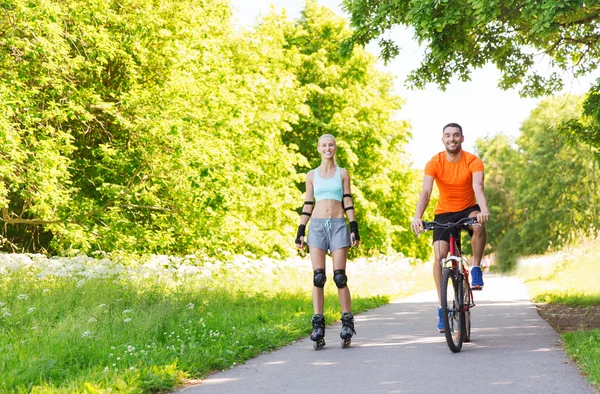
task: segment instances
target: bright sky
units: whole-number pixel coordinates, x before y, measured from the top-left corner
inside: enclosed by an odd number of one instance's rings
[[[386,66],[381,62],[380,67],[396,77],[395,92],[405,100],[404,106],[397,114],[398,119],[406,120],[410,123],[413,136],[406,150],[412,155],[414,168],[422,169],[430,158],[444,148],[441,142],[442,128],[446,123],[455,122],[461,124],[465,136],[464,149],[473,152],[476,139],[502,132],[507,135],[519,136],[521,123],[528,118],[530,113],[537,105],[540,99],[522,99],[516,90],[503,91],[496,87],[500,74],[492,65],[473,72],[471,81],[466,83],[455,81],[443,93],[434,85],[428,86],[426,90],[416,91],[407,89],[404,85],[404,81],[409,72],[419,65],[423,52],[408,30],[399,28],[388,36],[401,46],[400,55]],[[244,26],[252,26],[260,16],[268,14],[272,4],[277,10],[286,9],[289,17],[293,19],[298,18],[306,0],[231,0],[236,22]],[[565,93],[580,94],[588,91],[592,78],[580,81],[566,81]],[[329,8],[339,15],[349,19],[348,15],[344,14],[340,5],[343,0],[320,0],[319,3]],[[367,45],[367,49],[377,56],[378,50],[376,43]]]

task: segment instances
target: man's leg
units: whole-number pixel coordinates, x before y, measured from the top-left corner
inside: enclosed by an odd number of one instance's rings
[[[481,290],[484,285],[482,276],[482,272],[480,267],[483,256],[487,238],[485,224],[472,226],[473,233],[472,235],[471,242],[473,254],[473,264],[474,266],[472,270],[472,288],[475,290]],[[477,211],[470,213],[469,217],[475,216],[480,212]]]
[[[473,262],[474,266],[480,266],[483,256],[487,238],[485,224],[480,225],[473,225],[473,234],[471,239],[471,243],[473,252]],[[472,217],[475,216],[480,212],[473,212],[468,216]]]
[[[435,283],[438,296],[438,301],[441,302],[441,289],[442,271],[441,262],[443,258],[447,257],[449,250],[449,242],[442,240],[438,240],[433,243],[434,253],[435,256],[433,270],[433,275]]]
[[[441,291],[442,271],[441,260],[447,256],[449,249],[449,242],[442,240],[438,240],[433,243],[435,259],[434,258],[433,274],[435,283],[438,296],[438,308],[437,315],[438,319],[437,328],[440,333],[444,333],[444,328],[442,320],[441,306]]]

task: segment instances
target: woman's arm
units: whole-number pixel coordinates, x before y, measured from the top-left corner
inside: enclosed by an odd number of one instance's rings
[[[342,200],[344,209],[347,217],[350,223],[350,230],[351,246],[353,247],[358,245],[360,240],[354,207],[353,199],[351,193],[351,182],[349,174],[347,170],[341,168],[341,175],[343,186],[343,198]]]
[[[304,247],[305,230],[308,222],[312,213],[314,206],[313,176],[312,169],[306,176],[306,188],[305,199],[302,210],[301,219],[301,223],[298,228],[297,235],[295,242],[296,243],[296,247],[300,249]]]

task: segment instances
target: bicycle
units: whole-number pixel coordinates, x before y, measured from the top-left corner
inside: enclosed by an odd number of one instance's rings
[[[461,249],[460,240],[460,232],[464,229],[470,231],[468,227],[477,224],[476,216],[462,219],[455,223],[424,222],[424,230],[432,230],[437,227],[450,231],[449,255],[441,261],[442,268],[441,297],[442,318],[444,326],[444,332],[448,346],[453,353],[460,352],[463,342],[470,342],[471,336],[471,318],[470,309],[475,306],[472,292],[469,282],[469,274],[468,263]],[[450,282],[452,287],[448,288]]]

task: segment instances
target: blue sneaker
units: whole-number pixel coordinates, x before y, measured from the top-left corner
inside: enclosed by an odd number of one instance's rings
[[[477,266],[474,266],[471,271],[472,279],[471,286],[472,290],[482,290],[482,289],[484,285],[481,268]]]
[[[444,327],[442,317],[442,308],[440,307],[438,307],[438,323],[437,328],[440,333],[444,333]]]

